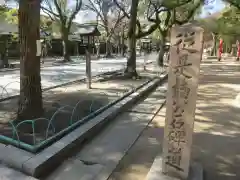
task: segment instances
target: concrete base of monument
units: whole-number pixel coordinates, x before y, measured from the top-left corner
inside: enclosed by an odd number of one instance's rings
[[[162,173],[162,158],[161,156],[157,156],[154,161],[149,172],[148,173],[145,180],[180,180],[180,179],[168,176]],[[187,180],[203,180],[204,178],[203,173],[203,169],[200,163],[193,162],[190,167],[189,176]]]

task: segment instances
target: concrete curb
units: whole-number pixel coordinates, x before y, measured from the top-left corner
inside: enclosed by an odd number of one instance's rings
[[[18,171],[16,171],[13,169],[7,167],[2,164],[0,164],[0,180],[38,180],[35,178],[30,176],[26,176],[26,175]]]
[[[69,156],[75,147],[80,148],[83,143],[87,140],[92,138],[113,118],[137,102],[140,98],[144,96],[158,86],[167,76],[167,74],[162,74],[159,78],[155,79],[144,86],[137,91],[130,95],[92,119],[88,122],[79,127],[56,142],[47,148],[37,154],[33,154],[10,145],[6,145],[0,144],[0,148],[1,152],[0,158],[3,162],[9,166],[19,170],[27,174],[38,178],[48,173],[59,165],[65,158]]]
[[[219,57],[215,56],[206,56],[205,60],[206,59],[217,59]]]
[[[162,173],[162,158],[160,155],[156,157],[145,179],[146,180],[179,180],[178,178],[174,178],[166,175]],[[194,162],[190,165],[190,168],[188,180],[202,180],[204,179],[203,172],[203,168],[200,163]]]

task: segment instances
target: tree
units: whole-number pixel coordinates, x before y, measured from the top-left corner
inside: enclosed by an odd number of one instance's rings
[[[240,36],[240,9],[237,8],[233,6],[232,6],[225,8],[221,15],[217,20],[217,22],[219,25],[219,37],[220,35],[223,40],[225,45],[225,47],[229,52],[231,48],[232,53],[233,53],[232,44],[236,44],[236,40],[240,40],[239,38]]]
[[[9,10],[5,11],[5,19],[10,23],[14,24],[18,24],[18,9],[14,8],[10,8],[12,9],[7,9]]]
[[[8,50],[9,44],[11,41],[15,36],[12,36],[12,33],[17,31],[17,26],[16,26],[18,19],[14,14],[15,14],[19,11],[16,9],[11,9],[6,6],[1,6],[0,9],[0,14],[2,30],[0,33],[0,42],[1,40],[0,47],[1,54],[0,63],[0,68],[9,67],[8,56]]]
[[[111,0],[89,0],[83,5],[85,6],[84,8],[85,10],[89,10],[95,13],[100,19],[102,23],[100,24],[104,29],[106,33],[106,57],[111,57],[111,41],[112,35],[113,35],[115,30],[123,19],[124,19],[125,15],[116,7],[115,3]]]
[[[211,35],[213,41],[213,45],[211,53],[211,55],[216,55],[217,53],[217,44],[219,39],[222,38],[224,42],[225,48],[228,52],[232,51],[233,52],[232,44],[235,44],[237,39],[239,39],[240,35],[240,22],[239,24],[240,16],[240,10],[234,6],[230,6],[225,8],[219,13],[212,14],[212,15],[204,19],[199,19],[198,21],[205,31],[205,36]]]
[[[126,47],[125,42],[127,39],[128,23],[128,19],[126,18],[124,18],[119,24],[115,31],[114,32],[114,36],[113,36],[115,40],[119,43],[118,46],[119,49],[121,53],[121,56],[124,57],[125,55],[125,51]]]
[[[226,1],[226,3],[231,5],[237,8],[238,9],[240,9],[240,1],[238,0],[224,0],[225,3]]]
[[[166,39],[171,29],[174,24],[181,25],[188,22],[193,18],[199,8],[203,5],[204,1],[200,0],[195,1],[195,0],[186,0],[179,3],[177,5],[176,1],[163,1],[167,4],[162,4],[165,9],[165,11],[160,13],[159,15],[161,20],[161,22],[158,28],[160,35],[160,50],[158,55],[158,59],[157,61],[159,66],[163,66],[163,63],[164,59],[163,59],[165,51],[164,48],[166,43]]]
[[[204,28],[205,35],[208,36],[208,34],[210,34],[213,41],[212,50],[211,48],[211,53],[209,53],[213,56],[216,56],[217,54],[217,41],[219,38],[220,30],[222,26],[222,25],[218,19],[220,14],[218,13],[219,14],[214,14],[204,19],[199,19],[198,21],[200,25]]]
[[[66,62],[71,61],[69,53],[69,43],[68,36],[71,30],[71,27],[74,19],[78,13],[81,9],[82,5],[82,0],[73,0],[75,1],[69,0],[43,0],[41,7],[44,12],[50,17],[52,21],[58,22],[59,26],[60,24],[60,29],[61,35],[63,42],[63,50],[64,62]]]
[[[139,0],[132,0],[132,3],[130,7],[130,12],[127,11],[125,7],[123,7],[117,0],[113,0],[117,6],[124,14],[129,20],[128,33],[128,50],[127,67],[125,71],[126,76],[133,77],[137,77],[138,75],[136,71],[136,42],[138,38],[141,38],[150,34],[156,29],[160,23],[160,19],[159,19],[158,15],[154,16],[156,17],[155,19],[151,19],[154,24],[150,26],[147,30],[143,30],[140,22],[138,18],[137,17],[138,10]],[[156,6],[154,6],[155,14],[157,14],[161,12],[162,10],[160,9]],[[150,19],[152,17],[152,13],[151,15],[147,17]],[[155,5],[150,2],[149,4],[153,5]]]
[[[19,0],[19,13],[18,17],[19,25],[20,54],[20,92],[18,112],[18,120],[29,119],[39,117],[43,114],[42,93],[41,85],[40,66],[40,57],[36,56],[37,42],[40,38],[39,26],[40,24],[40,1],[36,0]]]
[[[203,0],[198,0],[196,4],[194,0],[183,0],[178,2],[174,0],[170,1],[164,1],[160,2],[160,1],[137,0],[133,0],[131,5],[130,12],[127,12],[125,8],[120,5],[116,0],[114,0],[119,9],[124,12],[125,16],[129,18],[128,44],[129,50],[129,54],[127,62],[127,67],[125,71],[130,77],[137,76],[136,67],[136,39],[144,37],[152,33],[158,28],[161,32],[162,37],[166,37],[169,30],[173,24],[182,24],[187,22],[192,16],[196,10]],[[137,13],[139,6],[140,1],[144,8],[141,7],[140,9],[144,9],[142,12],[150,24],[147,28],[144,28],[144,25],[142,25],[138,17],[137,19]],[[181,7],[189,3],[194,7],[189,10],[187,14],[183,13],[185,18],[182,19],[177,17],[176,8]],[[162,14],[166,14],[166,18],[160,19]],[[163,30],[159,24],[163,23],[164,28]],[[158,64],[162,65],[161,63]]]

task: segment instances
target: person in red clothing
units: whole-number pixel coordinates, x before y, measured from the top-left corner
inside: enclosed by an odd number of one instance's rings
[[[240,44],[238,40],[237,41],[237,57],[236,61],[239,61],[240,57]]]
[[[223,41],[224,40],[220,39],[219,46],[219,52],[218,57],[218,61],[221,61],[223,50]]]

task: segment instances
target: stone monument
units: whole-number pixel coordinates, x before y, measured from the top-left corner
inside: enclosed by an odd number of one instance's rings
[[[197,95],[197,91],[201,58],[202,58],[203,40],[203,29],[191,24],[186,24],[182,26],[176,26],[172,28],[171,35],[170,60],[168,79],[168,87],[166,107],[167,107],[164,134],[163,152],[162,161],[162,169],[163,173],[176,178],[187,179],[189,174],[190,160],[191,149],[195,114]]]

